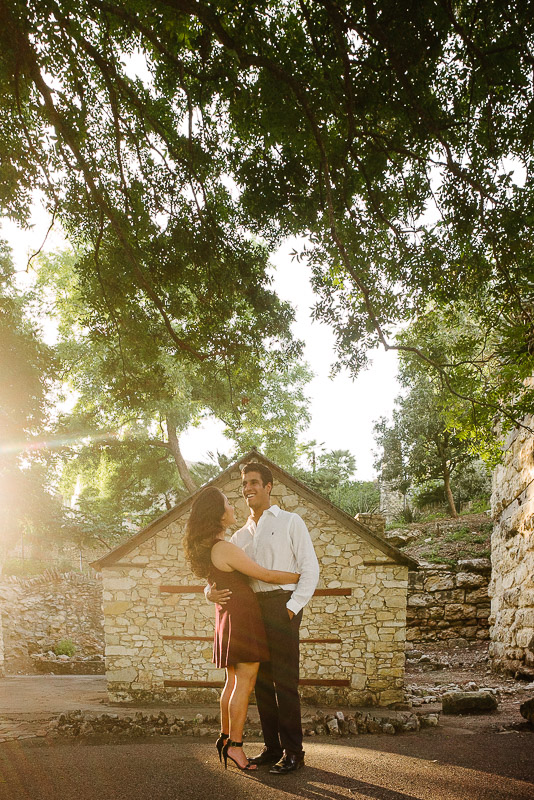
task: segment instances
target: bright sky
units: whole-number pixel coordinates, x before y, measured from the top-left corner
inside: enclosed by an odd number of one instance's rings
[[[290,302],[296,310],[295,335],[305,341],[305,358],[315,375],[307,390],[311,403],[311,423],[304,436],[305,440],[315,440],[328,450],[337,449],[349,450],[356,458],[358,479],[369,480],[375,476],[373,468],[373,422],[381,416],[389,416],[399,389],[396,381],[397,361],[395,352],[375,351],[372,366],[353,383],[343,372],[333,379],[329,378],[330,369],[335,360],[333,333],[327,325],[312,321],[311,310],[314,303],[314,295],[309,282],[307,265],[291,261],[289,253],[296,246],[294,241],[283,246],[272,259],[275,269],[273,287],[281,298]],[[24,272],[29,255],[38,250],[44,240],[49,224],[49,217],[36,206],[33,219],[34,226],[31,231],[21,231],[8,221],[1,223],[0,236],[8,241],[12,249],[17,270]],[[218,451],[229,454],[232,448],[222,433],[223,424],[207,421],[202,427],[189,430],[181,439],[181,446],[186,461],[207,460],[207,453]],[[52,230],[44,250],[54,250],[66,245],[60,231]],[[27,279],[21,273],[20,282],[23,286]]]

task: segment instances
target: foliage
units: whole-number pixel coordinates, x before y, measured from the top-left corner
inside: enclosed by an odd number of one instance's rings
[[[201,364],[178,355],[163,336],[157,336],[136,319],[121,321],[120,328],[100,330],[97,320],[87,316],[79,265],[84,256],[68,251],[40,258],[35,303],[40,311],[56,318],[58,326],[57,356],[65,384],[77,397],[72,411],[59,417],[55,437],[64,444],[61,449],[62,472],[60,485],[63,496],[74,499],[63,530],[66,536],[80,542],[95,538],[114,546],[122,537],[163,513],[217,473],[216,464],[185,464],[178,441],[185,430],[210,415],[225,422],[225,433],[239,453],[257,446],[284,466],[294,461],[297,437],[308,421],[304,386],[310,374],[304,365],[261,342],[253,342],[230,361],[220,364]]]
[[[440,480],[452,515],[457,515],[451,489],[451,475],[473,459],[464,442],[447,429],[443,408],[446,397],[437,393],[427,374],[423,373],[416,376],[408,393],[397,398],[392,424],[382,418],[375,426],[376,441],[383,452],[375,464],[379,470],[384,463],[383,479],[389,481],[393,488],[406,488],[408,479],[413,486],[427,485],[431,481]],[[392,439],[401,445],[402,461],[392,463],[388,458],[387,446]]]
[[[0,241],[0,362],[0,485],[2,515],[0,526],[1,549],[5,550],[25,531],[35,536],[45,537],[61,518],[60,504],[51,490],[46,466],[39,444],[39,435],[45,431],[48,420],[48,392],[53,382],[55,362],[52,352],[41,340],[38,332],[27,317],[28,301],[17,292],[14,281],[14,270],[10,252],[5,243]]]
[[[454,365],[455,373],[454,389],[442,374],[430,372],[427,376],[435,394],[441,395],[440,412],[448,429],[453,430],[456,436],[465,442],[466,448],[492,466],[496,463],[500,455],[500,438],[496,432],[495,405],[501,402],[502,386],[496,384],[492,371],[495,367],[495,352],[501,347],[496,329],[486,331],[474,317],[468,305],[458,302],[453,308],[445,309],[440,306],[431,306],[410,325],[404,328],[397,336],[397,340],[409,349],[400,355],[400,381],[403,386],[410,388],[414,376],[420,376],[424,369],[416,352],[424,351],[434,363]],[[484,403],[484,398],[491,400],[489,406]],[[523,379],[527,377],[528,372],[522,372]]]
[[[293,471],[296,476],[313,490],[321,494],[353,517],[358,513],[375,513],[378,509],[380,500],[378,486],[372,481],[357,481],[351,480],[356,468],[356,461],[354,457],[349,451],[341,450],[323,451],[319,445],[314,441],[302,448],[308,459],[308,465]]]
[[[533,216],[531,55],[534,25],[530,4],[522,0],[503,8],[502,0],[467,0],[460,4],[422,0],[380,4],[345,1],[229,3],[210,0],[72,2],[68,0],[18,0],[0,3],[0,148],[4,155],[0,172],[0,201],[6,214],[26,221],[33,189],[40,189],[69,232],[87,251],[79,266],[88,316],[97,316],[102,333],[132,318],[165,337],[178,353],[202,362],[230,362],[251,336],[240,309],[252,309],[257,335],[284,338],[279,313],[287,315],[266,288],[265,255],[248,233],[261,236],[271,246],[290,233],[309,237],[305,251],[294,255],[309,260],[318,297],[315,315],[331,324],[337,336],[337,363],[355,372],[365,363],[367,350],[379,344],[406,352],[407,344],[391,339],[397,324],[415,320],[433,302],[448,310],[466,301],[483,333],[498,343],[487,356],[486,371],[478,376],[475,359],[469,396],[465,394],[464,370],[418,347],[417,356],[456,393],[470,397],[471,426],[478,427],[478,413],[498,413],[509,427],[531,408],[534,388],[523,386],[533,367],[532,220]]]
[[[77,649],[77,647],[71,639],[63,639],[54,645],[53,650],[56,656],[65,655],[70,657],[74,655]]]
[[[415,504],[420,508],[434,502],[446,502],[453,517],[461,502],[488,494],[490,489],[488,466],[481,462],[480,455],[494,463],[498,449],[498,440],[493,430],[494,424],[487,414],[471,413],[473,405],[467,395],[481,391],[480,381],[488,372],[486,353],[489,343],[482,338],[480,329],[460,303],[454,311],[430,310],[397,336],[410,349],[402,353],[400,358],[399,379],[406,392],[397,398],[392,424],[383,419],[375,424],[376,439],[382,451],[375,466],[380,469],[382,479],[405,494],[411,486]],[[432,359],[447,363],[458,362],[458,372],[467,388],[464,394],[451,397],[450,387],[440,374],[428,372],[413,350],[425,349]]]
[[[46,418],[46,394],[53,361],[50,349],[40,341],[38,333],[27,318],[25,311],[25,301],[16,290],[14,284],[14,269],[10,251],[5,242],[0,239],[0,337],[2,344],[0,352],[0,370],[3,378],[0,384],[0,441],[6,448],[8,442],[12,444],[24,436],[35,434],[41,430]]]
[[[486,464],[479,459],[461,466],[459,471],[452,474],[450,482],[451,490],[457,509],[461,509],[463,505],[469,504],[469,513],[476,513],[477,508],[481,511],[488,509],[491,490],[491,476]],[[410,501],[415,508],[423,511],[430,506],[441,505],[446,506],[447,500],[442,480],[430,480],[413,489],[410,495]]]

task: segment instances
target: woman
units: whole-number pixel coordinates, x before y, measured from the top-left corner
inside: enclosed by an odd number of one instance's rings
[[[224,757],[225,769],[228,757],[242,770],[255,770],[257,765],[250,765],[242,749],[242,735],[247,712],[250,693],[254,687],[260,661],[269,661],[269,652],[258,602],[245,576],[276,584],[289,584],[298,582],[299,573],[270,570],[260,566],[252,560],[238,547],[224,540],[226,529],[236,522],[234,510],[223,493],[215,487],[208,487],[199,494],[193,504],[187,527],[184,545],[185,553],[193,572],[222,588],[231,589],[232,596],[225,606],[217,605],[213,659],[216,667],[226,667],[226,682],[220,699],[221,717],[221,734],[216,744],[220,757]]]

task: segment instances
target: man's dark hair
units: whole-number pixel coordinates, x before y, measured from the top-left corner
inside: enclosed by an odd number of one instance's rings
[[[243,466],[241,470],[241,476],[251,472],[256,472],[260,474],[262,481],[263,487],[269,482],[272,486],[274,482],[272,473],[270,469],[266,466],[260,463],[255,462],[251,462]]]

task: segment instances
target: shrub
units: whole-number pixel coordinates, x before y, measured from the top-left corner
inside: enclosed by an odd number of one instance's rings
[[[53,647],[53,651],[57,656],[62,655],[73,656],[77,649],[77,648],[73,641],[69,639],[62,639]]]

